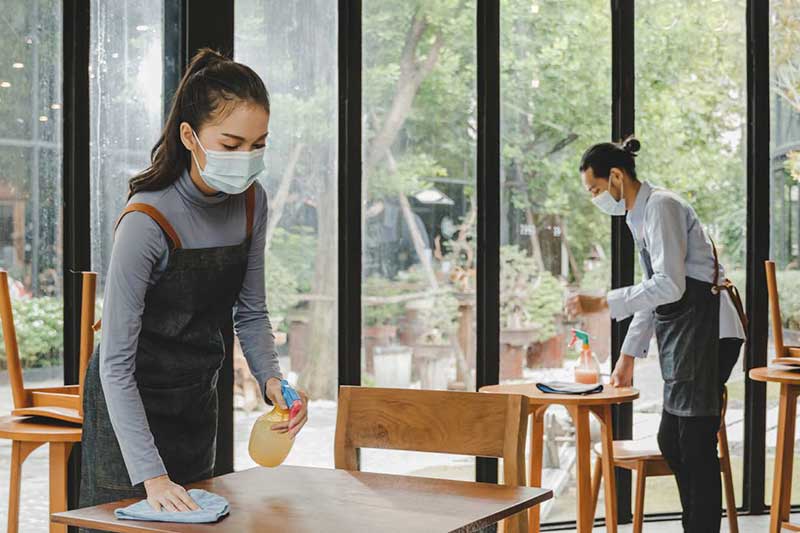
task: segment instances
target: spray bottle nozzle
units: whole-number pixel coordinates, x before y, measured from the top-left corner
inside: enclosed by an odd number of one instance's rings
[[[298,413],[302,406],[302,402],[297,392],[289,384],[287,380],[281,380],[281,391],[287,406],[290,410],[290,417],[293,418]]]
[[[568,347],[574,346],[577,341],[580,340],[582,344],[582,349],[589,349],[589,341],[590,337],[588,333],[584,331],[576,329],[572,329],[572,339]]]

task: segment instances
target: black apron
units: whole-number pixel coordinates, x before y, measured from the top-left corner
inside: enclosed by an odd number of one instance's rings
[[[245,276],[253,222],[254,191],[252,187],[246,192],[247,236],[242,243],[230,246],[182,250],[179,238],[167,220],[151,206],[144,204],[130,204],[119,218],[132,211],[145,212],[158,223],[171,242],[168,263],[159,280],[147,291],[137,349],[135,377],[155,444],[172,481],[182,485],[212,477],[214,472],[218,406],[216,383],[225,354],[221,328],[230,317]],[[109,416],[100,380],[98,347],[90,361],[85,379],[80,507],[91,506],[127,498],[145,498],[144,484],[132,486]]]
[[[658,346],[661,371],[664,382],[663,409],[674,416],[720,416],[719,368],[719,326],[720,298],[716,283],[709,283],[687,277],[685,291],[680,300],[657,307],[654,312],[655,333]],[[648,278],[652,277],[653,273],[649,252],[638,242],[641,261]]]

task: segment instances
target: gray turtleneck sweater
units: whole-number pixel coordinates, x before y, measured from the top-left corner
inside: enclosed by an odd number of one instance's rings
[[[138,339],[146,291],[156,283],[166,267],[169,253],[168,241],[160,227],[145,213],[133,212],[126,215],[117,228],[106,280],[100,349],[100,377],[111,421],[122,452],[132,485],[167,473],[151,434],[134,374]],[[153,206],[169,221],[181,239],[183,248],[221,247],[240,243],[246,238],[245,194],[205,196],[193,183],[188,173],[184,173],[174,184],[162,190],[136,193],[128,203],[141,202]],[[251,371],[263,392],[267,379],[281,376],[265,296],[265,243],[267,220],[267,195],[257,181],[253,234],[245,277],[234,311],[234,327]]]

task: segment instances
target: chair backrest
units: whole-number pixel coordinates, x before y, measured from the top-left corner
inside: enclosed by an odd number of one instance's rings
[[[0,319],[2,326],[6,355],[8,374],[15,408],[28,407],[28,398],[24,387],[18,347],[8,282],[8,273],[0,268]]]
[[[769,300],[774,345],[777,358],[784,357],[785,353],[783,338],[782,316],[781,315],[779,297],[777,284],[775,262],[767,260],[765,263],[765,269]]]
[[[82,272],[81,320],[80,327],[79,377],[80,394],[79,412],[82,417],[83,414],[83,400],[84,382],[89,360],[94,349],[96,286],[97,273],[93,272]]]
[[[342,386],[339,395],[335,442],[335,467],[340,469],[359,470],[357,449],[368,448],[447,453],[485,457],[502,458],[505,485],[525,486],[525,445],[528,411],[526,397],[514,395],[443,391],[374,388]],[[521,530],[527,531],[527,513],[520,513],[506,524],[506,531]]]
[[[8,281],[8,273],[0,268],[0,316],[6,352],[7,365],[15,410],[32,406],[32,400],[29,391],[25,388],[24,384]],[[94,339],[94,311],[96,288],[96,272],[82,272],[82,300],[79,369],[80,397],[82,406],[83,379],[93,347]]]

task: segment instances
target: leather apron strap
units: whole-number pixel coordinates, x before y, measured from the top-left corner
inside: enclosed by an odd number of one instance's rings
[[[730,280],[726,278],[720,282],[719,275],[720,270],[717,249],[713,240],[709,236],[712,246],[714,261],[714,277],[712,291],[714,294],[718,294],[722,291],[727,291],[733,303],[744,330],[745,342],[747,339],[748,321],[738,289]]]

